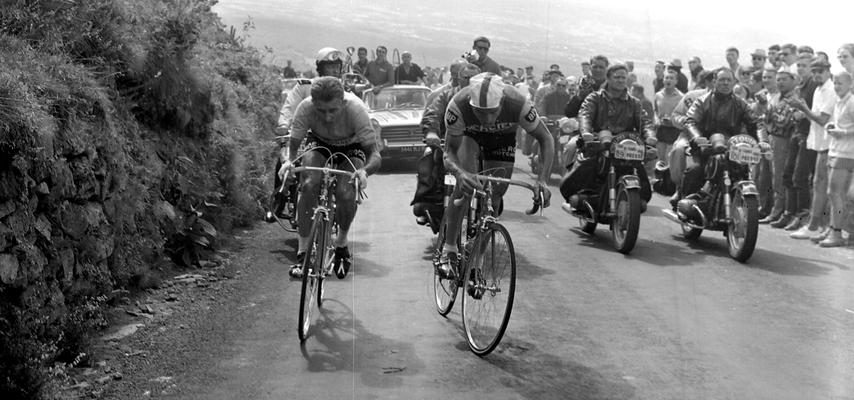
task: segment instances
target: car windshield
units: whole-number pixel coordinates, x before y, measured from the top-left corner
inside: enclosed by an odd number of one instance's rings
[[[423,109],[426,105],[426,99],[430,90],[416,89],[403,89],[387,88],[382,90],[378,95],[371,92],[366,94],[365,101],[371,110],[396,109]]]

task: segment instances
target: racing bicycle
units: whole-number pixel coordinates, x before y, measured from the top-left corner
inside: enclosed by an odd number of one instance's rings
[[[469,211],[461,228],[460,241],[460,258],[459,271],[454,270],[450,278],[439,273],[439,265],[447,230],[447,212],[443,218],[434,249],[433,262],[434,295],[438,313],[444,317],[450,312],[457,298],[458,289],[462,288],[462,317],[465,334],[470,350],[478,356],[485,356],[496,348],[503,336],[508,324],[515,296],[516,260],[514,248],[508,231],[499,221],[492,203],[494,184],[501,183],[523,187],[532,191],[535,195],[532,209],[525,211],[528,216],[537,212],[543,203],[542,193],[532,183],[486,175],[478,174],[476,178],[484,184],[483,190],[476,190],[471,199]],[[455,185],[453,175],[446,175],[446,185]],[[463,199],[456,199],[456,205]]]
[[[306,171],[317,171],[322,173],[322,178],[318,203],[311,218],[312,224],[309,237],[310,243],[304,257],[302,268],[302,279],[300,299],[300,308],[298,324],[298,334],[300,341],[305,341],[308,336],[312,321],[312,313],[316,302],[318,308],[323,306],[323,285],[326,277],[332,274],[334,246],[332,240],[333,232],[337,230],[334,219],[336,206],[335,189],[339,177],[344,177],[353,181],[356,189],[357,197],[357,204],[361,202],[362,194],[358,182],[353,171],[342,170],[329,167],[336,158],[340,157],[352,164],[343,153],[334,153],[329,159],[325,167],[300,166],[293,169],[295,173]]]

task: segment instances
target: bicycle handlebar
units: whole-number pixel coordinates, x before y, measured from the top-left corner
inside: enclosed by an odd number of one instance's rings
[[[500,183],[504,183],[521,187],[531,190],[534,194],[532,208],[524,211],[526,215],[533,215],[539,210],[544,202],[543,193],[538,190],[538,186],[528,182],[492,176],[475,174],[476,179],[483,181],[490,181]],[[455,205],[460,205],[463,198],[453,199]],[[486,194],[483,192],[475,189],[475,194]]]
[[[294,173],[305,171],[313,171],[342,176],[351,178],[354,184],[357,196],[357,204],[361,203],[362,199],[367,197],[360,186],[360,180],[356,178],[356,175],[354,171],[341,170],[339,169],[325,167],[299,166],[292,169]]]

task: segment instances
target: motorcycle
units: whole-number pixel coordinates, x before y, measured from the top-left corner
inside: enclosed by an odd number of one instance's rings
[[[644,159],[655,157],[655,149],[646,147],[640,135],[633,132],[623,132],[611,138],[609,131],[601,131],[599,140],[583,141],[578,149],[577,162],[584,162],[592,158],[598,163],[597,174],[598,189],[585,189],[570,197],[570,202],[562,205],[564,211],[578,218],[581,229],[584,233],[593,234],[598,224],[609,224],[615,249],[620,253],[627,254],[634,248],[638,234],[642,209],[641,190],[641,182],[637,170],[644,168]]]
[[[571,146],[571,141],[577,131],[577,123],[573,118],[574,125],[565,117],[555,118],[551,116],[549,117],[540,117],[554,139],[555,143],[555,154],[551,173],[561,176],[567,171],[566,167],[574,153],[574,146]],[[529,161],[532,173],[536,175],[540,173],[541,167],[541,162],[539,154],[539,145],[534,143],[533,153]]]
[[[752,169],[764,156],[770,159],[770,153],[762,153],[755,138],[742,134],[736,135],[727,140],[722,134],[713,134],[710,142],[686,148],[686,153],[689,157],[694,151],[699,151],[700,157],[706,160],[704,168],[704,186],[698,193],[690,194],[678,202],[674,210],[664,210],[664,215],[669,219],[681,225],[684,238],[691,240],[697,240],[704,230],[722,231],[727,240],[729,255],[737,261],[744,263],[751,257],[757,243],[759,214],[758,207],[758,191],[752,177]]]

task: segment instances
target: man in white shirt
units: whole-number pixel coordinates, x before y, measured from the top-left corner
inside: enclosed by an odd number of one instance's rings
[[[797,239],[810,239],[817,242],[827,238],[828,230],[820,231],[828,223],[825,211],[828,204],[828,170],[827,166],[828,158],[829,140],[824,127],[830,119],[837,99],[833,83],[830,79],[830,64],[823,60],[816,60],[811,65],[811,71],[814,80],[818,85],[814,93],[812,108],[807,108],[806,103],[802,100],[794,102],[791,105],[803,113],[811,122],[810,130],[806,143],[808,149],[816,151],[817,155],[813,181],[813,189],[809,223],[794,232],[790,236]]]
[[[852,76],[847,72],[842,72],[835,75],[833,80],[835,92],[839,98],[835,106],[830,122],[827,126],[827,132],[830,138],[829,142],[828,163],[828,194],[830,206],[830,226],[828,236],[818,244],[823,247],[838,247],[847,244],[842,236],[842,229],[847,228],[851,234],[852,216],[852,198],[854,194],[851,184],[854,173],[854,99],[852,99]]]

